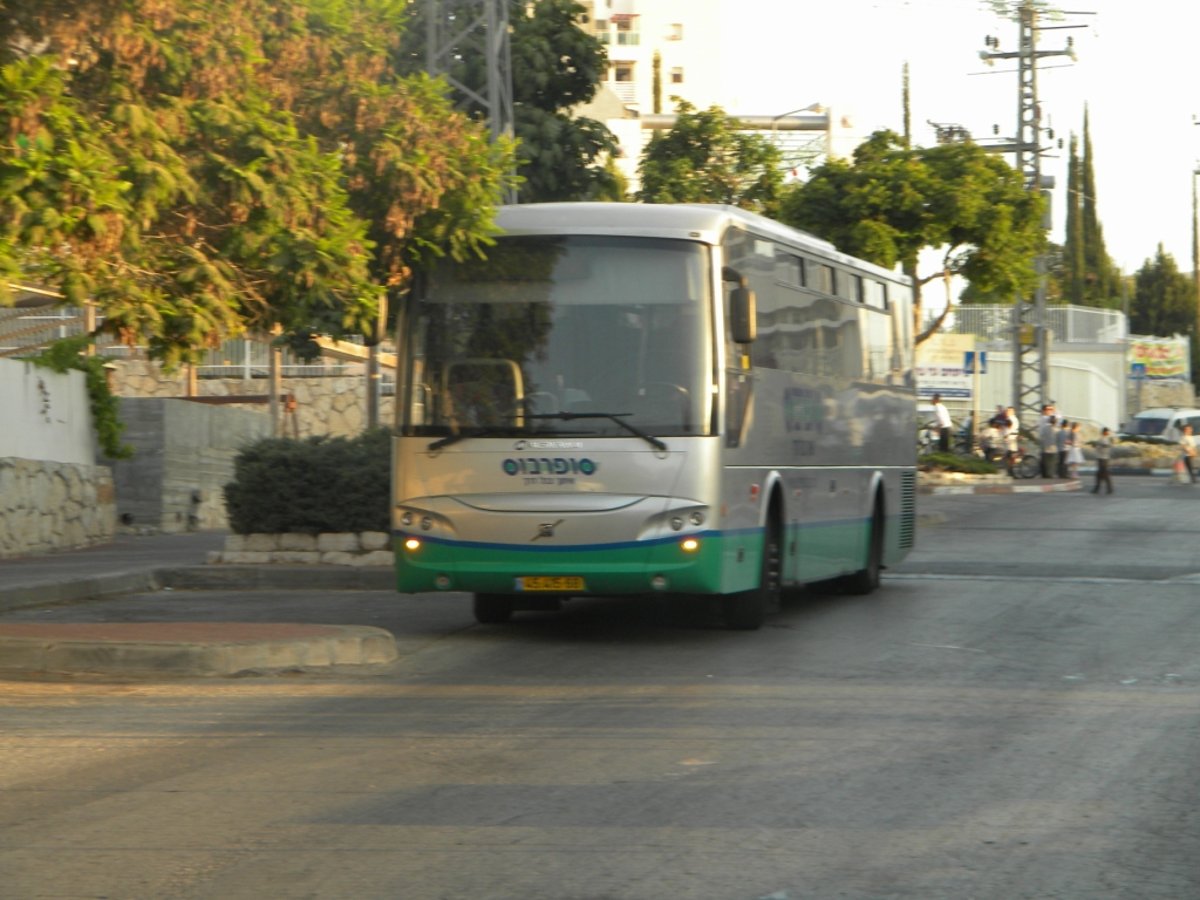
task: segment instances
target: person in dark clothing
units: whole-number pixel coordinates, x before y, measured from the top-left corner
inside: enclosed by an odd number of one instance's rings
[[[1113,488],[1109,467],[1111,454],[1112,440],[1110,430],[1105,426],[1097,440],[1092,442],[1096,463],[1095,483],[1091,493],[1098,494],[1102,483],[1107,487],[1106,494],[1112,494]]]

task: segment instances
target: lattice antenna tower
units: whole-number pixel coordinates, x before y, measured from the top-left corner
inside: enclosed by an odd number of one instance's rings
[[[509,0],[424,0],[426,16],[426,69],[430,75],[443,77],[464,99],[465,105],[480,111],[488,123],[493,140],[501,136],[513,136],[514,121],[509,16]],[[467,56],[481,55],[485,77],[482,86],[466,84],[458,75]],[[515,192],[510,191],[507,202],[516,202]]]

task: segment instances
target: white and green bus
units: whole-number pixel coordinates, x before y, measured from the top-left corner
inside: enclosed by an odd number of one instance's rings
[[[497,214],[502,233],[483,261],[440,265],[423,277],[399,312],[392,521],[399,592],[471,592],[477,621],[505,622],[515,610],[557,608],[568,597],[671,594],[718,599],[729,628],[757,629],[786,587],[837,578],[848,590],[865,594],[879,586],[881,569],[902,559],[914,544],[916,420],[910,283],[900,275],[840,253],[829,243],[730,206],[560,203],[503,207]]]

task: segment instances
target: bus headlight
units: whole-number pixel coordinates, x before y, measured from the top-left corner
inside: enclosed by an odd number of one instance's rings
[[[689,520],[693,526],[699,526],[703,524],[705,520],[704,512],[700,510],[695,510],[689,514]]]
[[[671,529],[675,531],[679,531],[683,528],[684,522],[682,518],[677,515],[670,520]]]
[[[418,538],[410,537],[403,542],[404,549],[409,552],[415,552],[420,549],[422,543]]]
[[[686,553],[693,553],[698,551],[700,544],[699,540],[695,538],[685,538],[680,543],[680,548]]]

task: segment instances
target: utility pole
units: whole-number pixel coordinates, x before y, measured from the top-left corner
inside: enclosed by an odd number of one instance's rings
[[[987,62],[997,59],[1016,59],[1018,67],[1018,133],[1012,145],[988,149],[1015,152],[1015,167],[1022,175],[1027,190],[1048,193],[1054,179],[1044,179],[1041,170],[1041,114],[1037,88],[1037,60],[1052,56],[1074,56],[1069,39],[1067,50],[1037,50],[1038,13],[1033,0],[1022,0],[1018,9],[1019,37],[1018,50],[1014,52],[998,52],[998,41],[992,37],[985,40],[990,49],[979,54]],[[1042,406],[1048,402],[1047,391],[1049,376],[1049,337],[1045,324],[1046,275],[1047,265],[1044,256],[1037,259],[1038,284],[1033,297],[1019,296],[1015,299],[1013,321],[1013,404],[1020,418],[1027,426],[1039,418]]]

